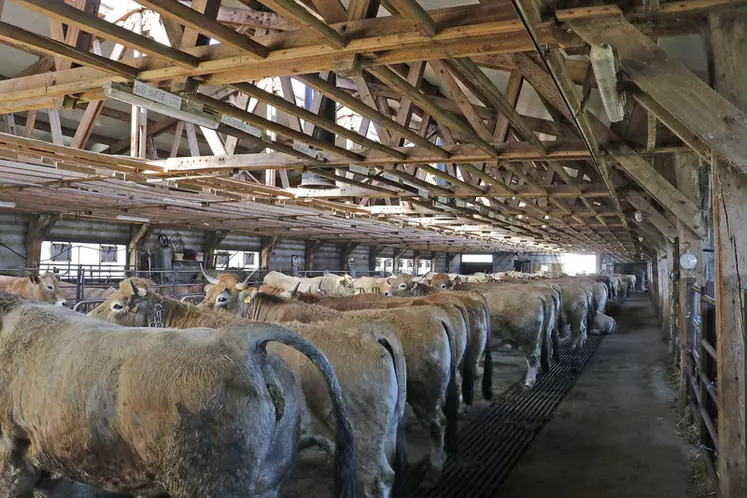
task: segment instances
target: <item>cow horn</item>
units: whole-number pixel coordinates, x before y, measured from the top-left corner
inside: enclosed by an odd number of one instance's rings
[[[204,268],[202,263],[201,262],[200,267],[200,268],[207,282],[211,284],[218,284],[219,280],[215,277],[213,277],[207,274]]]
[[[129,282],[130,284],[134,295],[139,295],[138,290],[133,281],[130,278]]]
[[[319,279],[318,287],[317,291],[321,293],[322,289],[321,286],[322,288],[322,280],[324,279]]]
[[[246,277],[242,283],[243,286],[249,285],[248,284],[250,280],[256,272],[258,270],[254,270]]]
[[[299,287],[301,283],[302,282],[298,282],[291,293],[291,298],[294,298],[296,295],[298,291]]]

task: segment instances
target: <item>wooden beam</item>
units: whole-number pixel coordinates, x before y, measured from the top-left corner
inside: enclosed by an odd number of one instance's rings
[[[348,262],[349,258],[353,252],[361,244],[353,242],[354,243],[348,243],[344,245],[341,250],[340,263],[340,268],[342,271],[349,272],[350,268]]]
[[[116,42],[127,47],[133,48],[152,56],[162,58],[177,65],[188,69],[195,68],[200,62],[199,58],[158,42],[145,36],[137,34],[132,31],[62,2],[51,0],[13,0],[30,10],[41,13],[51,18],[76,27],[94,35]]]
[[[273,250],[277,241],[277,235],[270,237],[261,237],[260,264],[260,269],[265,271],[269,270],[271,263]]]
[[[634,191],[629,191],[626,195],[627,200],[639,211],[643,213],[645,219],[649,221],[663,234],[670,239],[673,240],[677,237],[677,230],[676,226],[669,222],[665,216],[660,213],[647,201],[638,193]]]
[[[472,135],[469,129],[459,120],[449,113],[443,110],[435,104],[425,95],[411,85],[386,66],[368,67],[369,72],[390,86],[403,96],[407,98],[426,111],[441,123],[455,130],[468,136]],[[494,153],[494,148],[486,141],[475,137],[474,143],[479,147],[489,153]]]
[[[284,111],[290,114],[336,134],[349,139],[354,142],[373,149],[379,150],[397,159],[405,159],[406,155],[392,148],[358,134],[353,131],[322,118],[317,114],[311,112],[292,103],[285,99],[263,90],[254,85],[247,83],[239,83],[231,86],[242,92],[255,98],[260,101]]]
[[[264,129],[269,130],[281,135],[300,142],[310,144],[318,148],[346,158],[354,162],[362,161],[365,158],[361,155],[342,148],[323,140],[318,139],[297,131],[278,123],[248,112],[229,104],[212,98],[202,94],[197,94],[190,98],[202,103],[224,114],[241,120]]]
[[[171,18],[183,25],[217,40],[233,48],[240,50],[255,59],[264,59],[270,54],[266,46],[231,29],[217,21],[209,18],[193,9],[182,4],[177,0],[143,0],[137,2],[158,12],[163,16]]]
[[[152,231],[154,227],[154,225],[150,223],[142,224],[135,232],[133,227],[133,234],[128,244],[128,268],[131,270],[139,270],[139,265],[138,252],[142,246],[145,240]]]
[[[276,12],[296,22],[308,30],[322,42],[334,48],[341,49],[347,44],[344,36],[323,21],[316,17],[300,4],[293,0],[259,0],[264,4]]]
[[[542,150],[542,144],[529,125],[525,122],[523,118],[481,69],[470,58],[458,58],[453,61],[452,67],[458,67],[457,73],[462,78],[471,81],[481,89],[481,93],[488,97],[490,101],[485,103],[499,110],[502,114],[506,116],[514,129],[521,138],[536,146],[538,150]]]
[[[454,100],[459,108],[466,117],[475,133],[483,140],[488,142],[492,140],[492,136],[485,123],[478,114],[466,95],[452,75],[446,65],[441,60],[432,60],[428,62],[435,72],[442,85],[442,90],[446,91],[453,101]]]
[[[42,242],[58,219],[58,215],[46,213],[34,216],[30,221],[25,240],[26,256],[25,264],[27,268],[33,268],[38,269],[41,261],[41,250]]]
[[[416,133],[392,120],[391,118],[380,113],[376,110],[325,81],[317,76],[311,75],[305,75],[298,78],[302,82],[339,103],[347,107],[361,115],[370,119],[383,127],[401,135],[413,143],[422,147],[425,147],[440,157],[445,158],[449,157],[449,154],[441,148],[430,142]]]
[[[313,262],[315,253],[322,243],[322,240],[308,240],[305,242],[304,261],[304,271],[313,271]]]
[[[437,25],[433,18],[420,6],[416,0],[389,0],[401,14],[415,24],[416,27],[424,36],[431,37],[435,36],[437,32]]]
[[[136,77],[139,72],[136,68],[95,54],[81,51],[62,42],[33,33],[4,22],[0,20],[0,39],[8,44],[25,47],[34,51],[56,56],[115,75],[130,78]]]
[[[747,336],[747,270],[747,225],[744,221],[747,217],[747,179],[744,173],[745,163],[740,163],[732,156],[720,157],[715,153],[711,163],[714,224],[716,322],[716,338],[718,358],[717,375],[719,380],[718,401],[718,430],[719,442],[718,465],[719,480],[718,495],[722,498],[735,498],[747,495],[747,421],[745,401],[747,394],[747,355],[745,351]],[[747,67],[734,62],[743,56],[746,46],[747,8],[741,7],[710,14],[707,28],[714,86],[718,93],[743,112],[747,112]],[[704,118],[703,127],[712,119],[735,135],[720,137],[737,143],[744,147],[745,135],[728,125],[746,126],[744,122],[731,123],[732,114],[722,114],[718,107],[700,107],[700,113]],[[718,141],[719,127],[712,131]]]
[[[747,115],[719,94],[668,54],[634,26],[621,18],[570,21],[571,28],[589,44],[607,43],[617,49],[623,70],[630,79],[668,112],[697,135],[704,142],[728,159],[743,172],[747,172],[747,142],[742,137],[747,136]],[[651,72],[650,67],[658,67],[657,71]]]

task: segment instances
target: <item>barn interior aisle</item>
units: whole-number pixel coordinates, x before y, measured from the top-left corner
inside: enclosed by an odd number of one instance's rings
[[[690,459],[693,451],[676,433],[675,394],[667,380],[668,372],[664,366],[668,361],[667,343],[661,339],[661,331],[647,295],[639,293],[631,297],[623,306],[615,333],[605,338],[594,353],[576,384],[519,462],[501,488],[499,495],[503,498],[572,498],[625,497],[688,498],[696,496],[691,489]]]

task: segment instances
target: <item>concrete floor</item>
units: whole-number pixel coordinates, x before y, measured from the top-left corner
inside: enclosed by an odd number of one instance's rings
[[[636,294],[625,303],[614,334],[605,338],[592,357],[575,385],[500,489],[499,496],[503,498],[693,498],[695,494],[691,486],[691,475],[688,464],[693,452],[675,432],[674,394],[666,381],[667,345],[662,340],[653,309],[646,294]]]

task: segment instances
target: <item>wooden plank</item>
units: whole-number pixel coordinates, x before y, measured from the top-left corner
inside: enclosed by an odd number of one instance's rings
[[[746,411],[747,367],[745,349],[747,326],[745,319],[747,279],[747,244],[747,225],[744,221],[747,217],[747,179],[741,164],[720,158],[715,153],[711,165],[713,192],[715,267],[717,374],[719,382],[718,399],[718,419],[719,453],[718,457],[719,493],[720,498],[735,498],[747,495],[747,422]],[[747,21],[747,7],[710,14],[708,25],[714,87],[728,102],[747,113],[747,68],[734,62],[742,58],[746,47]],[[702,107],[700,114],[709,119],[728,120],[732,115],[721,115],[716,108]],[[731,138],[744,143],[745,135],[737,134]]]
[[[318,18],[294,0],[260,0],[262,3],[276,12],[296,22],[307,29],[322,42],[332,47],[340,49],[346,45],[345,37],[340,33]]]
[[[183,121],[179,121],[176,128],[169,156],[171,158],[177,157],[178,155],[182,135],[184,130],[185,122]]]
[[[414,110],[413,102],[409,98],[402,97],[399,100],[399,107],[396,114],[395,121],[404,127],[408,129]],[[414,88],[419,89],[423,83],[423,78],[426,64],[423,62],[418,62],[411,65],[410,66],[406,76],[407,82]],[[402,137],[398,136],[392,135],[391,140],[387,145],[398,146],[403,145],[402,141]],[[388,102],[384,101],[379,104],[379,107],[384,108],[388,114]]]
[[[196,134],[196,128],[194,124],[186,122],[185,126],[187,133],[188,143],[190,151],[190,156],[200,156],[200,152]]]
[[[371,17],[376,17],[380,4],[380,0],[350,0],[347,10],[347,14],[346,21],[354,21]]]
[[[143,0],[138,3],[159,12],[162,16],[169,17],[198,32],[209,36],[229,46],[249,54],[249,56],[258,59],[265,59],[270,51],[263,45],[227,27],[216,20],[211,19],[193,9],[182,4],[177,0]]]
[[[12,45],[24,47],[34,51],[56,56],[109,73],[130,78],[136,77],[139,71],[131,66],[90,53],[81,51],[64,43],[33,33],[0,20],[0,40]]]
[[[60,146],[64,145],[64,141],[62,131],[60,118],[58,109],[48,109],[48,117],[51,130],[52,138],[52,142],[56,145]]]
[[[130,30],[119,26],[97,16],[75,8],[63,2],[51,0],[19,0],[15,2],[33,11],[38,12],[69,25],[79,27],[87,32],[154,56],[159,57],[185,68],[195,68],[199,63],[199,58],[187,53],[162,44],[150,38],[134,33]]]
[[[340,0],[311,0],[311,2],[314,7],[320,14],[325,21],[329,24],[341,23],[345,21],[347,17],[346,11]]]
[[[615,47],[620,57],[622,68],[626,75],[663,107],[667,111],[691,130],[703,141],[728,159],[743,172],[747,172],[747,142],[743,139],[747,134],[747,115],[724,98],[673,58],[630,23],[622,19],[594,19],[571,21],[570,25],[576,33],[589,43],[596,44],[606,43]],[[650,71],[655,66],[658,71]]]

